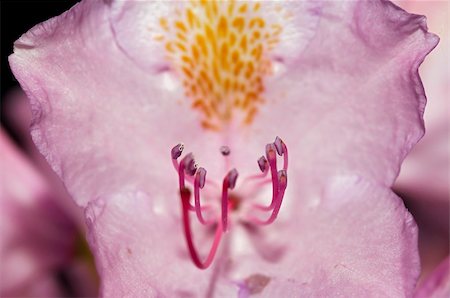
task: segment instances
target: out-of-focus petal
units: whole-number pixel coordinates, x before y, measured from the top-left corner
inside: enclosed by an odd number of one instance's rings
[[[19,295],[31,295],[39,275],[43,277],[63,264],[69,259],[74,239],[71,235],[75,234],[75,227],[64,215],[61,209],[49,198],[50,192],[45,181],[19,152],[7,138],[4,132],[0,130],[0,146],[1,176],[0,194],[1,214],[0,218],[1,224],[1,272],[2,280],[0,289],[2,296]]]
[[[48,200],[59,206],[66,216],[70,217],[70,220],[75,223],[80,231],[85,231],[85,224],[82,210],[78,208],[68,194],[61,180],[49,166],[46,160],[38,150],[32,139],[30,134],[31,116],[29,101],[22,89],[18,88],[9,91],[3,98],[2,107],[4,114],[2,121],[7,127],[12,136],[19,144],[24,151],[30,163],[34,164],[39,174],[51,190],[52,195],[48,197]]]
[[[444,298],[450,296],[450,283],[449,258],[446,258],[424,282],[420,288],[416,292],[414,297],[419,298]]]

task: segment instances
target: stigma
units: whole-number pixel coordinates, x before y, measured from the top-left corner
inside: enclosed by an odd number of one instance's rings
[[[196,162],[193,153],[183,155],[184,145],[180,143],[171,148],[171,157],[174,168],[178,176],[178,185],[181,203],[183,230],[189,254],[194,264],[200,269],[207,269],[212,263],[224,234],[232,230],[230,213],[234,212],[241,203],[231,193],[238,185],[239,171],[235,168],[227,171],[222,180],[221,192],[216,201],[202,202],[201,193],[208,184],[216,186],[221,184],[207,179],[207,170],[203,167],[199,167]],[[244,182],[253,183],[258,186],[268,182],[272,184],[272,197],[269,205],[249,203],[251,212],[239,219],[239,222],[256,226],[263,226],[271,224],[275,221],[279,213],[287,186],[288,152],[287,146],[278,136],[274,142],[266,145],[264,155],[257,159],[256,174],[244,178]],[[191,215],[203,226],[215,228],[214,237],[206,257],[202,259],[199,254],[193,239],[194,232],[191,225]],[[282,157],[283,165],[279,168],[277,161],[278,156]],[[231,153],[227,146],[227,155],[223,154],[224,147],[220,147],[222,155],[226,156]],[[264,214],[264,218],[253,216],[258,213]],[[252,198],[241,198],[250,202]],[[208,214],[207,218],[204,213]]]

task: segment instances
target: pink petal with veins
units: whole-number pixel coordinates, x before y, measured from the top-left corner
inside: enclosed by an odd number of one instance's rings
[[[71,10],[34,28],[18,40],[10,62],[15,74],[30,98],[34,114],[33,139],[64,182],[76,202],[86,209],[90,244],[95,253],[105,296],[193,296],[213,294],[217,296],[243,295],[263,291],[263,296],[326,295],[341,293],[345,296],[379,295],[411,296],[419,272],[416,226],[399,199],[388,190],[397,176],[402,160],[423,133],[422,116],[426,98],[416,69],[437,42],[437,37],[427,32],[423,17],[410,15],[387,2],[327,2],[314,7],[300,5],[292,23],[286,23],[286,28],[296,28],[300,34],[281,36],[274,75],[266,80],[266,100],[252,125],[239,129],[233,127],[223,135],[201,129],[196,112],[190,109],[177,74],[165,66],[161,51],[156,45],[139,41],[147,28],[141,23],[169,12],[139,10],[143,14],[136,14],[134,3],[83,1]],[[238,220],[234,223],[213,267],[201,272],[192,265],[186,253],[182,237],[175,177],[170,160],[170,148],[184,140],[193,152],[199,152],[198,162],[208,166],[208,176],[219,180],[223,172],[219,147],[226,144],[231,148],[232,164],[245,174],[255,172],[259,149],[279,134],[289,147],[293,159],[289,173],[291,184],[287,189],[279,219],[266,230],[246,232]],[[303,18],[312,22],[297,29]]]

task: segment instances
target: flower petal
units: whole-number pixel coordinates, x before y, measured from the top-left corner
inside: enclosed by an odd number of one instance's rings
[[[249,231],[255,248],[260,254],[253,252],[238,254],[232,260],[230,277],[243,282],[249,276],[260,274],[270,277],[270,281],[263,292],[263,297],[310,297],[314,296],[327,297],[339,295],[345,297],[411,297],[420,271],[420,264],[417,246],[417,227],[411,215],[404,207],[403,203],[390,189],[358,177],[348,177],[338,176],[330,179],[323,188],[319,187],[312,193],[307,181],[291,184],[298,199],[289,207],[295,211],[295,220],[268,227],[269,231]]]
[[[215,161],[219,154],[208,150],[212,144],[220,146],[225,137],[205,132],[201,138],[197,118],[186,105],[176,103],[183,95],[177,79],[168,71],[152,71],[145,65],[130,62],[134,56],[117,41],[124,33],[111,31],[109,24],[112,16],[109,4],[86,0],[64,15],[36,27],[16,43],[15,53],[10,59],[12,68],[31,100],[34,112],[33,136],[41,151],[64,181],[77,203],[87,208],[86,215],[90,223],[90,241],[103,277],[103,294],[108,295],[148,296],[160,293],[177,295],[207,293],[210,284],[221,296],[228,296],[233,284],[216,276],[213,269],[201,275],[187,260],[183,263],[174,250],[183,247],[177,229],[178,208],[174,208],[176,178],[168,161],[170,148],[181,140],[189,140],[193,152],[202,152],[203,161]],[[418,64],[436,43],[436,38],[425,32],[423,20],[409,15],[384,2],[330,2],[320,11],[309,11],[320,16],[319,26],[304,52],[278,73],[267,86],[268,102],[247,134],[238,134],[234,142],[242,147],[237,159],[249,171],[250,161],[256,161],[255,151],[276,135],[282,136],[295,156],[290,181],[313,181],[306,191],[323,184],[325,177],[336,174],[358,174],[386,186],[391,185],[403,157],[422,134],[421,113],[424,103],[423,91],[417,73]],[[300,211],[306,222],[317,229],[304,231],[311,249],[314,241],[326,248],[323,258],[306,250],[289,252],[292,259],[313,255],[316,267],[324,263],[337,265],[338,276],[326,269],[313,272],[315,267],[304,267],[313,285],[304,292],[337,290],[332,281],[342,275],[344,293],[351,294],[358,281],[364,282],[361,292],[391,290],[400,295],[410,294],[417,274],[416,237],[414,225],[405,209],[390,192],[380,187],[347,181],[355,190],[333,186],[338,199],[328,199],[315,223],[294,199],[303,189],[289,190],[294,212]],[[355,244],[369,243],[365,226],[352,230],[363,216],[357,216],[345,204],[369,215],[374,228],[376,247],[391,249],[383,254]],[[348,251],[357,246],[362,256],[372,260],[382,258],[388,269],[378,270],[377,278],[371,280],[368,263],[352,263]],[[261,268],[271,267],[274,275],[284,269],[296,278],[304,272],[263,261],[250,263]],[[287,279],[267,285],[267,293],[299,289],[297,281],[291,288]],[[351,239],[335,252],[334,242],[328,242],[321,229],[331,237],[335,232]],[[290,235],[296,235],[299,226],[291,213],[290,224],[285,227]],[[376,194],[379,200],[371,199],[373,206],[367,206],[362,199]],[[337,219],[336,230],[328,230],[325,220],[333,221]],[[344,262],[344,268],[330,260],[332,256]],[[304,200],[314,201],[307,191]],[[171,271],[174,259],[181,262]],[[349,266],[364,277],[348,271]],[[156,51],[145,55],[161,55]],[[387,285],[381,289],[380,279]]]
[[[97,259],[97,267],[102,277],[102,295],[108,297],[156,297],[161,295],[171,297],[197,297],[210,296],[213,292],[220,297],[230,297],[236,290],[235,286],[218,275],[218,268],[213,267],[203,271],[194,266],[186,250],[179,218],[167,215],[156,202],[155,198],[151,199],[146,193],[137,191],[119,193],[107,198],[102,197],[90,202],[86,210],[86,216],[90,232],[88,237]],[[202,254],[206,255],[206,249],[211,245],[207,243],[204,248],[200,247]],[[176,211],[182,207],[175,205]]]
[[[420,264],[417,249],[417,228],[411,216],[404,207],[400,199],[388,189],[355,177],[339,177],[331,180],[325,189],[319,189],[316,194],[304,193],[302,182],[297,185],[295,191],[301,198],[293,207],[298,210],[296,224],[279,225],[260,232],[250,231],[250,254],[236,252],[234,247],[220,251],[216,265],[204,272],[192,265],[186,252],[178,219],[174,217],[168,217],[143,193],[136,192],[122,193],[107,199],[100,198],[89,204],[86,212],[90,228],[90,240],[96,251],[103,280],[103,296],[156,296],[160,294],[171,296],[205,296],[212,291],[219,297],[231,297],[250,287],[244,282],[253,276],[264,276],[270,281],[262,291],[263,297],[285,297],[294,295],[307,296],[315,295],[324,296],[340,293],[345,296],[383,296],[410,297],[420,270]],[[228,241],[235,244],[241,241],[234,236],[239,231],[233,230]]]
[[[168,151],[178,142],[195,138],[201,129],[189,109],[177,101],[182,95],[182,90],[178,89],[167,93],[168,86],[175,80],[165,73],[146,73],[131,63],[129,58],[117,46],[109,25],[109,7],[102,2],[86,1],[80,3],[64,14],[35,27],[16,42],[15,52],[10,59],[11,66],[31,101],[33,115],[32,132],[33,139],[56,173],[62,177],[69,192],[80,206],[84,206],[98,195],[111,194],[123,188],[149,185],[149,181],[154,181],[153,186],[168,184],[175,181]],[[201,138],[191,147],[198,152],[209,142],[217,142],[214,134],[210,139]],[[204,155],[211,160],[215,151]],[[162,178],[165,183],[155,183]]]
[[[357,173],[391,187],[398,174],[401,162],[412,147],[424,133],[422,117],[426,99],[417,70],[424,57],[437,45],[438,37],[427,32],[424,17],[409,14],[387,1],[332,1],[326,3],[319,12],[320,24],[314,37],[295,63],[282,65],[280,73],[267,83],[267,100],[248,135],[259,137],[245,140],[249,147],[259,146],[274,135],[280,135],[289,147],[295,160],[293,166],[303,173],[320,178],[329,175],[344,173]]]

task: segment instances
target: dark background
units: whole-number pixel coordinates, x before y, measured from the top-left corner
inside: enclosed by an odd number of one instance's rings
[[[13,76],[9,67],[8,61],[8,57],[13,51],[13,44],[21,35],[29,30],[35,25],[55,16],[60,15],[79,1],[65,0],[30,1],[12,0],[1,0],[0,4],[1,20],[1,24],[0,28],[1,34],[1,50],[0,54],[1,58],[1,70],[0,74],[1,82],[1,105],[3,106],[6,93],[19,84]],[[4,116],[2,107],[1,112],[2,125],[8,130],[8,124],[3,122]]]

